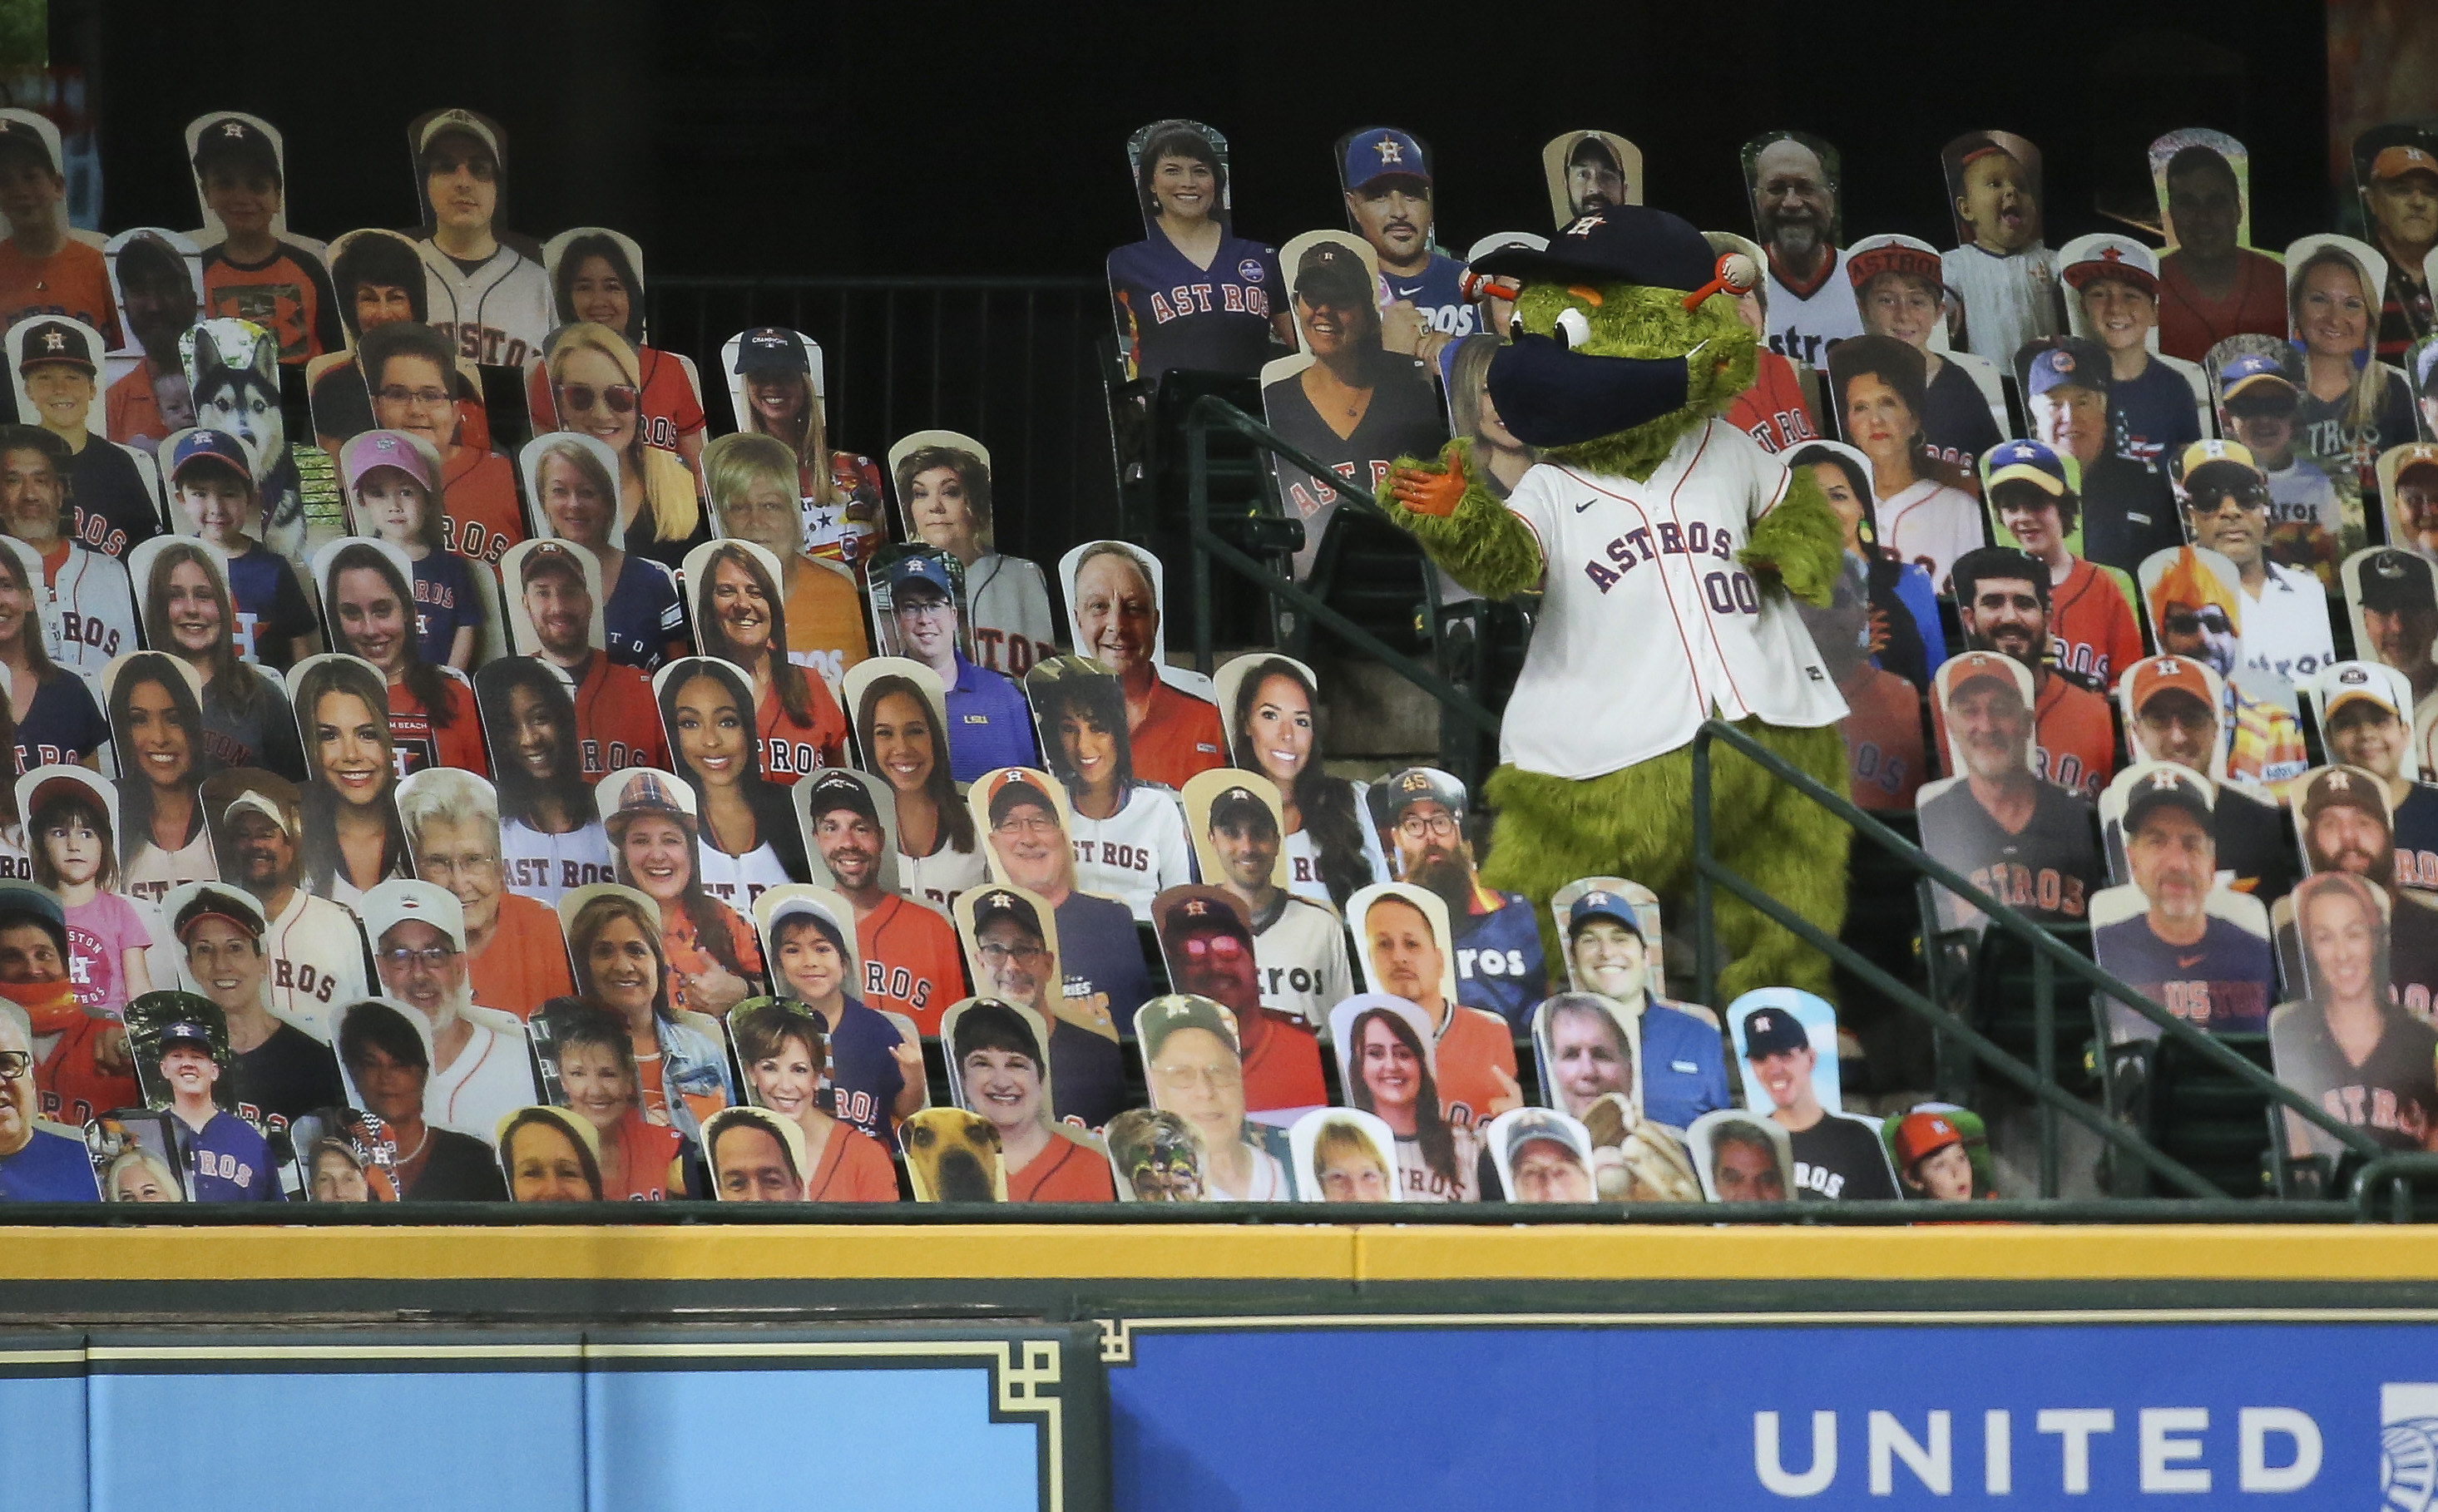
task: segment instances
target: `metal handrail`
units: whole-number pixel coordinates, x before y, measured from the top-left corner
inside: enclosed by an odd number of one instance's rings
[[[2438,1154],[2415,1152],[2386,1153],[2368,1162],[2355,1175],[2351,1188],[2351,1200],[2363,1222],[2374,1222],[2378,1185],[2384,1181],[2389,1187],[2390,1222],[2401,1223],[2413,1222],[2413,1183],[2416,1178],[2438,1180]]]
[[[1718,954],[1712,885],[1728,890],[1969,1048],[2040,1100],[2043,1110],[2064,1113],[2198,1196],[2219,1197],[2219,1188],[2054,1085],[2054,969],[2061,965],[2076,977],[2139,1012],[2216,1067],[2333,1136],[2343,1148],[2375,1159],[2383,1152],[2368,1136],[2341,1123],[2308,1099],[2060,942],[2016,909],[1988,895],[1966,878],[1733,726],[1716,718],[1705,721],[1693,743],[1693,803],[1697,998],[1714,996]],[[1948,888],[2030,946],[2034,954],[2035,1010],[2040,1068],[2030,1067],[1758,888],[1718,859],[1712,850],[1711,745],[1720,740],[1920,873]],[[2056,1177],[2055,1122],[2043,1118],[2042,1165],[2043,1196],[2054,1192]]]
[[[1431,668],[1398,652],[1293,580],[1280,574],[1210,529],[1209,481],[1209,432],[1216,425],[1246,438],[1254,447],[1318,477],[1337,479],[1329,485],[1345,502],[1384,521],[1395,522],[1369,492],[1337,477],[1336,472],[1216,396],[1203,396],[1190,407],[1187,415],[1189,532],[1197,668],[1207,676],[1214,669],[1211,566],[1213,559],[1306,614],[1401,677],[1428,693],[1446,710],[1486,733],[1496,733],[1501,718]]]

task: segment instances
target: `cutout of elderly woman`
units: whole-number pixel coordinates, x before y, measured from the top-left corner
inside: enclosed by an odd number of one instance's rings
[[[662,948],[669,970],[668,995],[675,1009],[723,1016],[737,1002],[760,990],[763,963],[758,941],[743,914],[709,895],[702,885],[698,818],[688,801],[693,797],[670,776],[646,768],[630,768],[604,781],[595,790],[617,863],[617,881],[651,898],[662,918]]]
[[[1274,344],[1292,344],[1292,329],[1280,299],[1279,257],[1273,247],[1234,235],[1228,144],[1219,132],[1192,120],[1166,119],[1142,128],[1128,141],[1127,153],[1146,233],[1142,241],[1113,250],[1105,264],[1120,347],[1131,378],[1152,380],[1175,368],[1249,376],[1258,373]]]
[[[2438,1033],[2393,1000],[2390,984],[2387,899],[2364,878],[2348,871],[2326,871],[2306,878],[2290,896],[2304,957],[2306,997],[2273,1009],[2269,1027],[2272,1066],[2279,1081],[2314,1100],[2332,1116],[2391,1151],[2419,1152],[2438,1145]],[[2341,1154],[2335,1139],[2287,1112],[2287,1145],[2296,1153]]]
[[[956,790],[946,739],[943,698],[928,668],[903,659],[878,658],[860,664],[849,677],[846,689],[857,711],[856,724],[863,768],[886,780],[895,799],[900,892],[945,907],[963,891],[983,883],[987,865],[968,806]]]
[[[1172,993],[1144,1002],[1135,1015],[1135,1028],[1154,1107],[1182,1116],[1200,1147],[1204,1188],[1210,1200],[1270,1202],[1292,1200],[1296,1190],[1282,1160],[1255,1141],[1246,1116],[1245,1073],[1232,1017],[1222,1005],[1207,997]]]
[[[484,667],[476,685],[484,720],[500,758],[496,775],[503,858],[512,891],[554,905],[568,889],[611,880],[614,863],[591,784],[585,781],[580,759],[575,709],[564,674],[537,658],[510,656]]]
[[[667,567],[645,555],[625,551],[617,508],[616,457],[606,442],[594,436],[564,431],[544,434],[528,443],[520,457],[541,535],[574,541],[594,554],[609,590],[603,608],[605,646],[610,659],[648,673],[689,649],[676,581]]]
[[[190,882],[218,880],[219,875],[198,790],[203,780],[218,768],[205,750],[198,677],[183,661],[158,651],[130,653],[108,669],[109,712],[119,772],[121,893],[155,905],[173,888]]]
[[[797,1003],[760,998],[738,1008],[730,1022],[748,1093],[754,1103],[794,1123],[804,1142],[805,1197],[809,1201],[893,1202],[900,1196],[893,1166],[885,1148],[873,1135],[823,1109],[819,1095],[831,1066],[829,1037],[818,1019]]]
[[[1368,784],[1325,772],[1316,732],[1317,685],[1310,668],[1291,658],[1255,653],[1221,667],[1216,686],[1231,712],[1229,750],[1236,767],[1261,774],[1276,785],[1285,826],[1289,891],[1343,911],[1354,891],[1390,876],[1378,834],[1362,817],[1368,810]]]
[[[906,536],[954,555],[963,568],[971,656],[979,666],[1020,679],[1034,664],[1055,656],[1055,625],[1042,571],[1034,562],[999,554],[996,549],[990,453],[979,441],[951,431],[925,431],[904,437],[890,449],[889,460]]]
[[[742,671],[715,658],[690,657],[665,666],[655,676],[656,691],[674,770],[695,793],[701,820],[702,882],[706,892],[734,909],[748,910],[762,892],[807,873],[803,836],[787,790],[765,778],[753,725],[751,696]]]
[[[640,1077],[640,1105],[646,1121],[671,1126],[691,1137],[698,1135],[702,1118],[735,1100],[716,1020],[701,1014],[680,1014],[670,997],[671,973],[663,952],[661,910],[651,898],[628,887],[607,885],[576,889],[562,899],[559,907],[566,928],[579,992],[573,1004],[608,1011],[627,1026]],[[570,1000],[553,1000],[542,1015],[546,1025]]]
[[[334,652],[361,659],[383,676],[393,742],[404,750],[410,771],[444,765],[487,776],[489,769],[472,689],[462,677],[424,659],[417,628],[411,566],[397,548],[359,536],[329,543],[316,557],[316,575]]]
[[[1157,558],[1138,546],[1105,539],[1076,547],[1060,559],[1062,584],[1070,608],[1075,650],[1117,674],[1124,689],[1129,740],[1138,777],[1178,789],[1195,773],[1226,765],[1218,713],[1207,678],[1164,665],[1162,571]]]
[[[640,407],[643,380],[635,351],[620,334],[595,323],[580,322],[558,329],[549,339],[546,364],[558,428],[601,439],[617,458],[617,530],[626,549],[644,554],[672,568],[680,565],[690,549],[710,536],[694,475],[677,454],[649,444]]]
[[[953,1006],[943,1018],[943,1039],[948,1051],[949,1081],[958,1105],[987,1119],[999,1135],[1009,1202],[1115,1202],[1117,1193],[1104,1146],[1088,1133],[1053,1120],[1050,1066],[1042,1052],[1041,1018],[1035,1011],[996,999],[977,997]]]
[[[512,1200],[521,1203],[583,1203],[606,1199],[596,1135],[589,1123],[565,1109],[536,1106],[514,1112],[503,1120],[496,1134],[500,1164]]]
[[[2303,238],[2287,248],[2288,335],[2302,354],[2302,393],[2294,419],[2297,446],[2341,475],[2350,463],[2369,513],[2376,514],[2376,458],[2383,449],[2417,438],[2417,415],[2411,385],[2402,373],[2376,359],[2385,260],[2371,248],[2347,237],[2321,236]]]
[[[1394,1135],[1379,1117],[1350,1109],[1331,1108],[1309,1112],[1289,1130],[1300,1196],[1305,1200],[1336,1203],[1400,1201],[1404,1196],[1387,1151],[1394,1145]]]
[[[698,379],[688,359],[646,345],[644,316],[647,302],[640,247],[623,234],[599,227],[576,227],[554,237],[543,247],[543,263],[552,286],[556,324],[591,323],[610,329],[633,347],[642,378],[639,398],[644,438],[649,446],[673,451],[698,475],[707,437]],[[536,369],[529,380],[529,407],[534,415],[550,414],[547,367]]]
[[[551,1038],[545,1051],[565,1106],[584,1119],[594,1134],[603,1196],[610,1201],[661,1201],[688,1195],[684,1138],[676,1129],[645,1121],[640,1107],[640,1071],[627,1024],[607,1011],[570,1007],[550,1014]]]
[[[863,559],[884,536],[880,479],[872,459],[828,448],[820,346],[800,332],[766,325],[732,336],[722,348],[722,362],[731,375],[730,395],[739,432],[779,439],[795,459],[803,543],[816,556],[851,563]]]
[[[1478,1134],[1471,1127],[1451,1124],[1442,1115],[1427,1023],[1411,1004],[1385,994],[1365,993],[1334,1008],[1330,1021],[1340,1056],[1342,1085],[1352,1107],[1379,1117],[1393,1134],[1403,1200],[1430,1202],[1478,1201]]]
[[[769,780],[787,785],[842,755],[847,735],[846,721],[823,678],[791,659],[778,561],[765,549],[736,539],[707,543],[688,555],[685,566],[702,655],[723,659],[747,672],[751,678],[757,732],[763,743],[763,771]]]
[[[1900,340],[1873,334],[1839,343],[1829,354],[1830,381],[1842,431],[1869,461],[1881,543],[1891,555],[1923,568],[1935,587],[1945,592],[1949,571],[1956,557],[1988,543],[1983,511],[1968,488],[1969,480],[1931,446],[1921,429],[1927,396],[1923,354]]]
[[[309,779],[303,789],[303,875],[308,891],[354,907],[364,893],[386,879],[411,875],[408,846],[394,800],[398,772],[385,684],[379,670],[359,658],[331,652],[300,663],[294,703],[308,756]]]
[[[1434,456],[1449,434],[1426,362],[1384,348],[1376,293],[1377,276],[1369,247],[1345,233],[1320,233],[1294,238],[1284,254],[1292,265],[1293,312],[1304,353],[1263,365],[1263,415],[1279,436],[1366,490],[1375,490],[1397,456]],[[1330,483],[1281,462],[1277,479],[1282,498],[1305,522],[1306,539],[1293,564],[1298,580],[1310,572],[1338,497]]]
[[[794,455],[777,437],[738,431],[713,441],[703,454],[706,483],[719,536],[763,547],[779,565],[788,658],[834,682],[873,653],[863,599],[855,571],[836,559],[807,553]]]

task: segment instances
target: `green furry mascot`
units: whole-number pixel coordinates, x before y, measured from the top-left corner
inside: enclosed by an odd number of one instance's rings
[[[1581,876],[1617,874],[1671,895],[1692,884],[1690,740],[1714,712],[1836,792],[1847,790],[1846,754],[1837,723],[1847,712],[1788,594],[1826,605],[1842,563],[1842,524],[1808,473],[1792,473],[1716,415],[1754,380],[1757,346],[1733,300],[1758,273],[1740,254],[1720,259],[1682,219],[1640,206],[1615,206],[1579,217],[1542,252],[1517,246],[1488,255],[1470,271],[1514,305],[1513,339],[1490,364],[1487,390],[1503,428],[1546,453],[1503,503],[1489,491],[1460,439],[1434,465],[1403,458],[1385,490],[1391,513],[1462,586],[1493,599],[1543,589],[1533,642],[1503,722],[1501,763],[1485,788],[1497,820],[1483,881],[1540,905],[1550,959],[1564,958],[1545,905],[1555,889]],[[1724,746],[1713,747],[1714,847],[1722,861],[1832,936],[1843,926],[1847,828]],[[1790,986],[1828,995],[1829,961],[1722,888],[1715,893],[1720,939],[1733,958],[1720,979],[1721,1003],[1757,986]]]

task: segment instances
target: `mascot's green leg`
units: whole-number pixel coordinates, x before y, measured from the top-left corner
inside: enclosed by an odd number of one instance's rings
[[[1842,931],[1847,901],[1847,857],[1851,833],[1844,821],[1724,746],[1714,746],[1714,845],[1720,859],[1769,896],[1833,938]],[[1795,987],[1834,1002],[1829,958],[1720,886],[1712,890],[1720,941],[1729,958],[1717,988],[1720,1009],[1751,989],[1775,986]],[[1839,795],[1847,793],[1848,768],[1843,735],[1835,726],[1813,730],[1776,727],[1747,719],[1738,728]]]
[[[1640,883],[1665,897],[1690,878],[1690,749],[1685,749],[1581,782],[1503,765],[1491,775],[1484,791],[1496,816],[1489,855],[1480,871],[1485,884],[1523,894],[1537,910],[1552,983],[1564,980],[1564,952],[1546,905],[1553,892],[1569,882],[1591,875],[1613,875]]]

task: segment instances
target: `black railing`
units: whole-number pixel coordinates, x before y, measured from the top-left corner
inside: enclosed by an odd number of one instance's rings
[[[1256,448],[1316,477],[1329,477],[1341,509],[1367,513],[1385,521],[1391,519],[1368,490],[1337,477],[1336,470],[1297,448],[1224,400],[1205,396],[1187,413],[1190,582],[1193,606],[1196,667],[1207,674],[1214,669],[1212,566],[1225,566],[1260,590],[1303,613],[1366,657],[1383,664],[1436,699],[1444,712],[1489,735],[1497,733],[1500,718],[1436,669],[1392,649],[1372,633],[1287,576],[1245,551],[1213,529],[1209,471],[1209,436],[1214,426],[1239,434]]]
[[[647,312],[652,344],[693,357],[698,365],[715,434],[734,429],[720,349],[729,338],[755,325],[784,325],[811,337],[822,344],[832,447],[882,458],[893,441],[918,429],[944,428],[969,433],[992,451],[998,543],[1002,551],[1050,563],[1074,543],[1115,532],[1119,511],[1097,343],[1112,327],[1106,286],[1083,278],[702,277],[668,275],[651,281]]]
[[[1816,948],[2039,1101],[2041,1198],[2055,1198],[2058,1183],[2058,1116],[2070,1117],[2195,1198],[2220,1199],[2227,1193],[2058,1084],[2054,1059],[2058,970],[2131,1009],[2232,1080],[2332,1136],[2346,1151],[2375,1161],[2382,1154],[2376,1144],[2207,1034],[2182,1020],[2064,944],[2016,909],[2003,903],[1728,723],[1711,719],[1696,734],[1693,749],[1693,815],[1697,1001],[1709,1001],[1719,974],[1714,887],[1721,887]],[[1844,822],[1852,830],[1986,915],[1991,925],[2020,940],[2032,953],[2037,1066],[2025,1063],[1759,888],[1718,859],[1713,849],[1712,746],[1720,742]],[[2377,1168],[2403,1184],[2413,1169],[2393,1163]]]

